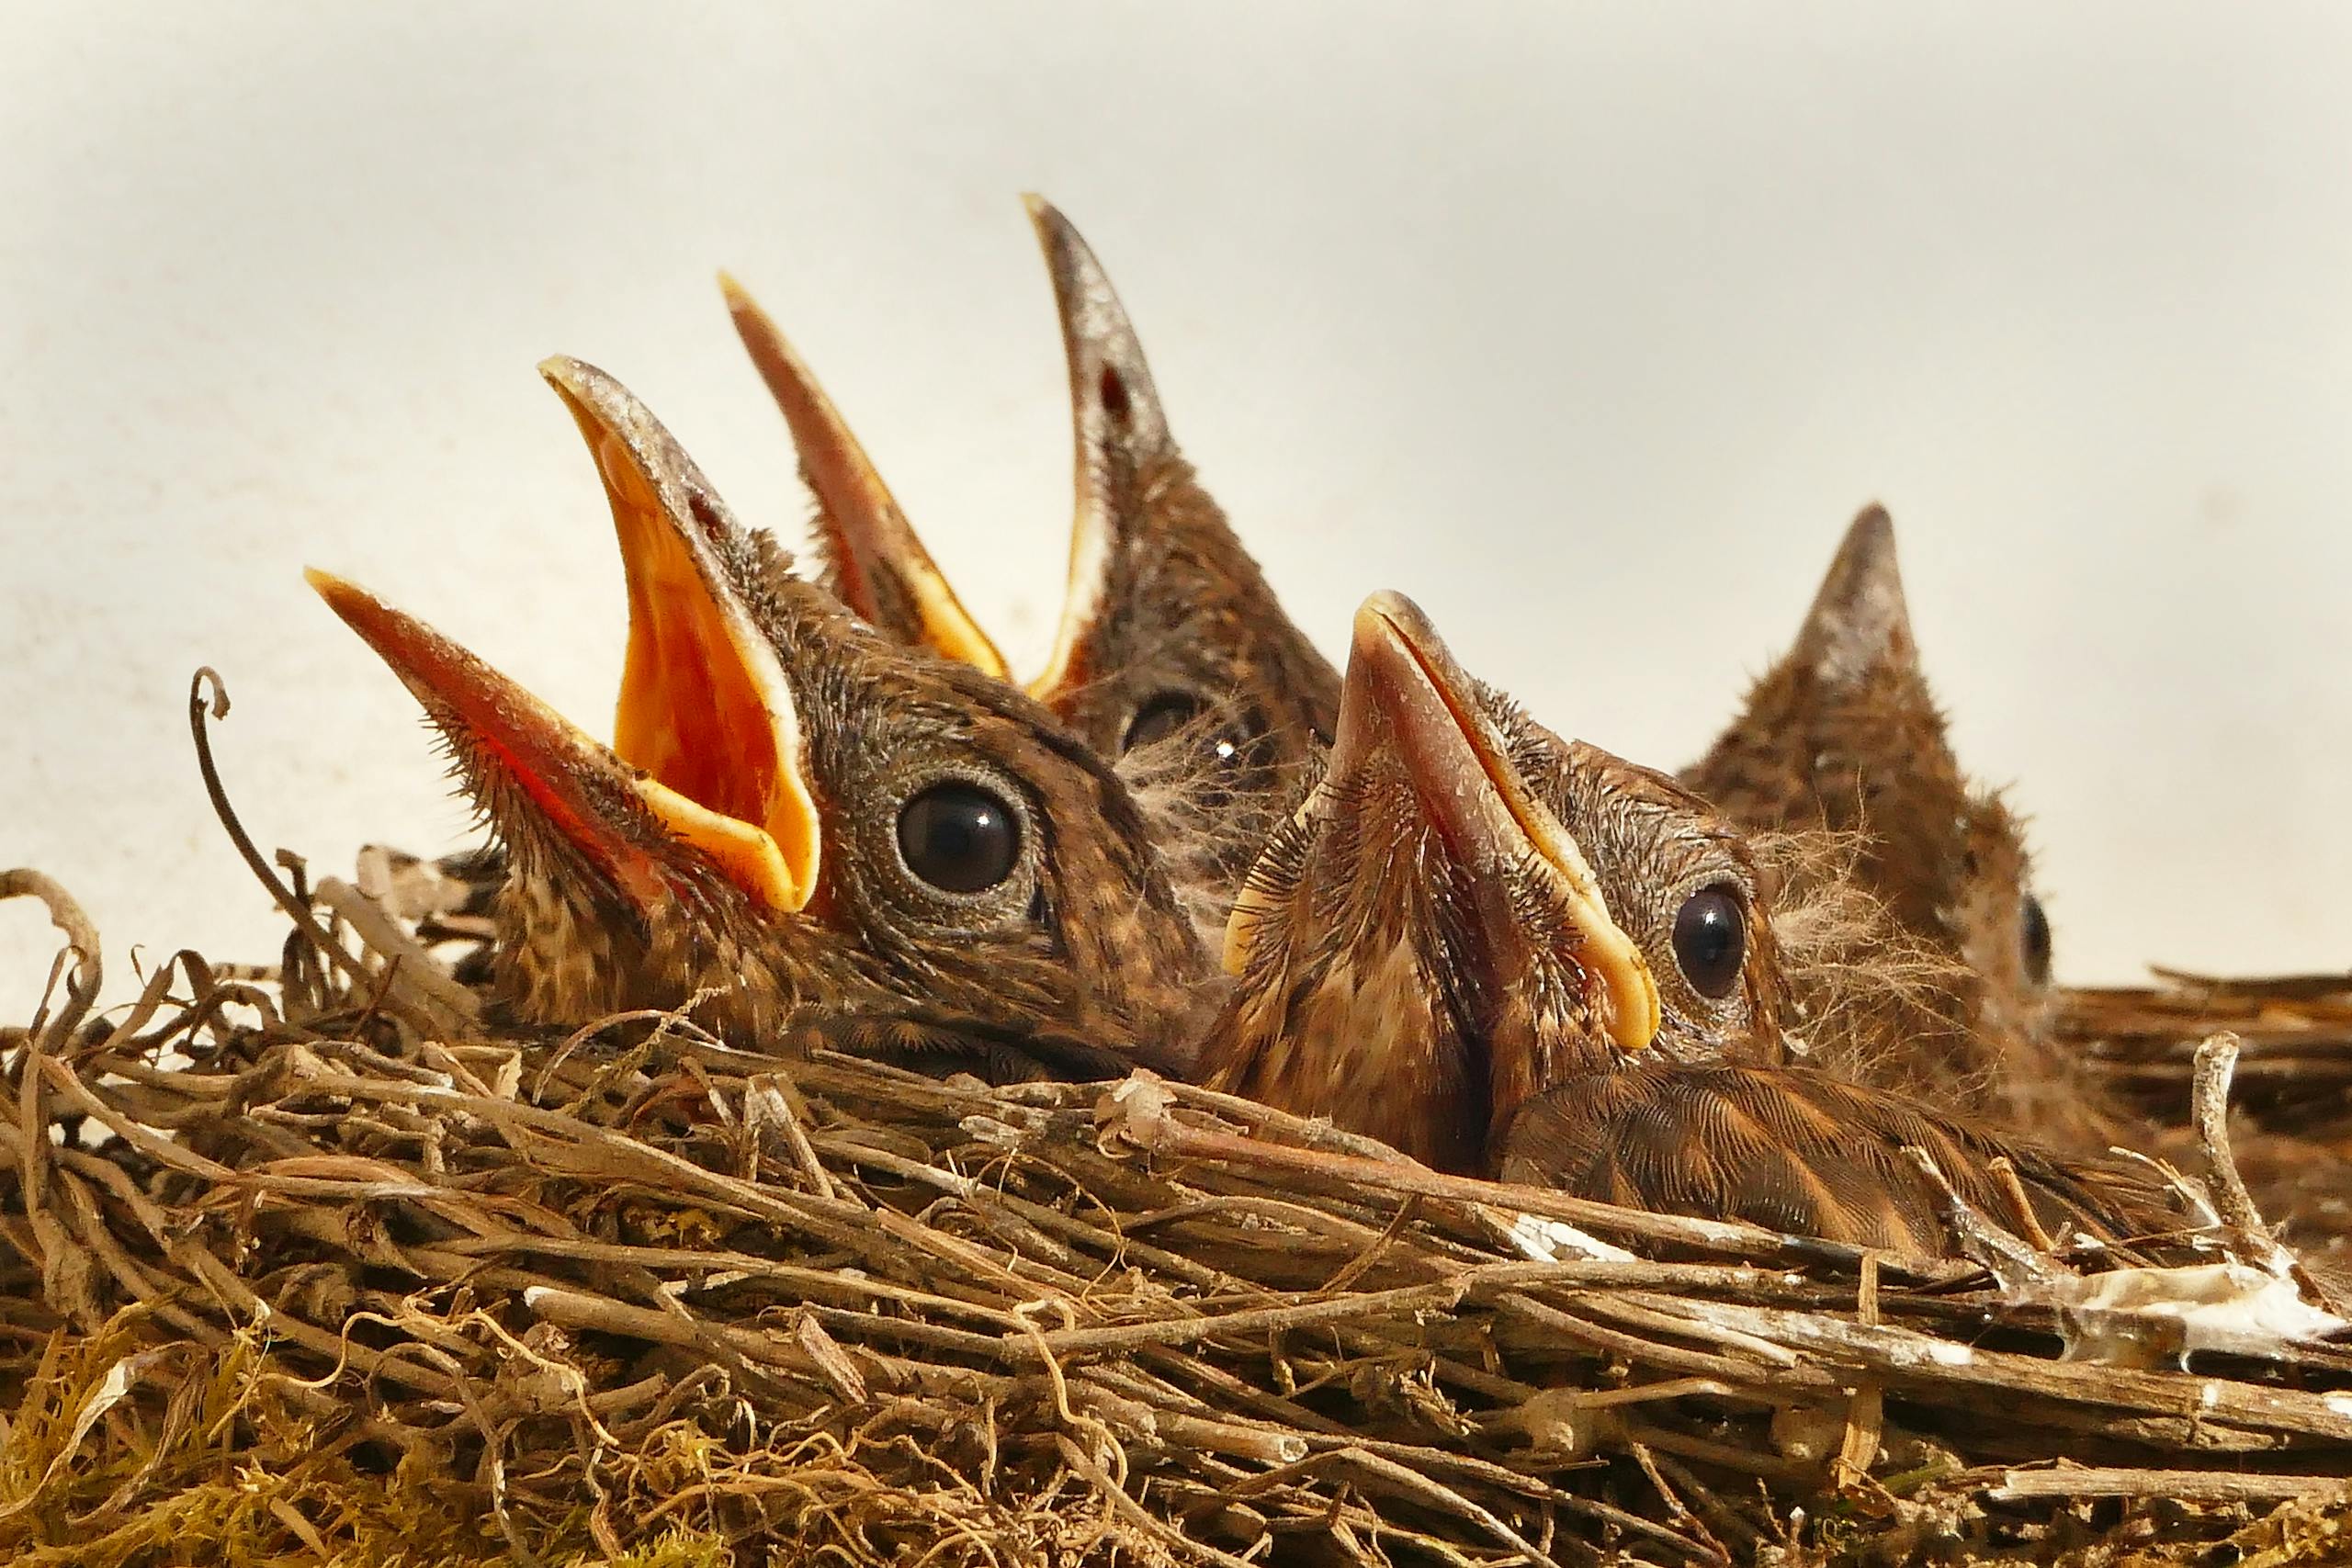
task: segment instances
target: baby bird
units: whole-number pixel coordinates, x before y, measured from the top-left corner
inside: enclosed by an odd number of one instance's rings
[[[1381,593],[1360,610],[1335,744],[1321,777],[1251,870],[1227,930],[1224,961],[1236,987],[1211,1032],[1201,1069],[1218,1087],[1368,1133],[1439,1168],[1478,1172],[1521,1103],[1556,1079],[1610,1069],[1653,1048],[1681,1060],[1778,1061],[1783,994],[1756,866],[1740,840],[1671,780],[1540,728],[1498,694],[1463,676],[1409,600]]]
[[[1221,931],[1234,890],[1281,807],[1296,795],[1307,759],[1328,743],[1337,709],[1338,674],[1283,613],[1261,572],[1176,447],[1137,338],[1100,265],[1067,218],[1040,198],[1028,201],[1052,277],[1073,395],[1077,500],[1067,600],[1050,660],[1030,689],[1103,755],[1114,759],[1155,825],[1155,837],[1207,935]],[[737,331],[786,420],[817,505],[815,544],[823,583],[883,634],[1004,678],[1005,660],[966,611],[833,405],[772,321],[732,279],[721,279]]]
[[[1201,1066],[1208,1082],[1379,1137],[1441,1168],[1533,1181],[1654,1210],[1729,1219],[1917,1255],[1945,1251],[1938,1190],[1903,1150],[1923,1148],[1955,1191],[1997,1217],[2014,1215],[2017,1190],[2046,1230],[2120,1238],[2175,1224],[2162,1186],[2132,1169],[2067,1160],[1900,1095],[1780,1063],[1786,987],[1771,937],[1771,895],[1737,832],[1672,780],[1549,733],[1464,673],[1410,601],[1380,593],[1360,610],[1330,765],[1254,869],[1234,913],[1224,960],[1236,986],[1211,1028]]]
[[[1067,595],[1051,655],[1031,690],[1103,754],[1127,759],[1124,772],[1139,791],[1171,803],[1171,843],[1185,845],[1193,863],[1178,874],[1207,886],[1238,885],[1277,808],[1295,797],[1307,761],[1329,742],[1338,709],[1339,674],[1292,621],[1175,442],[1136,332],[1101,265],[1070,221],[1041,197],[1027,200],[1049,267],[1064,341],[1073,404],[1077,501]]]
[[[1072,1045],[1069,1060],[1004,1062],[999,1043],[1012,1030],[1132,1045],[1138,1059],[1181,1066],[1169,1053],[1195,1031],[1187,1011],[1208,965],[1133,802],[1106,764],[1021,693],[970,668],[878,637],[792,574],[766,535],[741,528],[699,470],[650,412],[604,372],[566,358],[541,367],[595,456],[612,509],[629,584],[630,626],[613,745],[599,744],[479,660],[415,620],[322,573],[312,582],[411,688],[445,738],[467,790],[510,849],[509,874],[497,899],[496,982],[523,1021],[574,1024],[624,1010],[690,1007],[695,1018],[754,1049],[815,1011],[973,1019],[971,1064],[926,1037],[910,1053],[944,1051],[946,1065],[1025,1077],[1035,1069],[1091,1077],[1125,1070],[1124,1055]]]
[[[1852,522],[1791,650],[1754,686],[1740,715],[1682,781],[1747,831],[1827,829],[1855,835],[1857,856],[1844,873],[1879,899],[1899,931],[1949,964],[1938,982],[1920,988],[1886,988],[1871,1032],[1902,1045],[1862,1066],[1874,1078],[1932,1096],[1952,1107],[1993,1111],[2060,1140],[2104,1147],[2116,1129],[2085,1102],[2083,1086],[2051,1080],[2056,1066],[2046,1044],[2052,932],[2030,885],[2030,865],[2018,823],[1995,793],[1973,786],[1962,771],[1918,660],[1887,513],[1872,505]]]

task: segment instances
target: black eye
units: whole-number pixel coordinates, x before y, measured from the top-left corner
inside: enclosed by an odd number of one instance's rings
[[[1174,735],[1194,721],[1204,710],[1204,704],[1194,695],[1180,692],[1164,692],[1154,695],[1139,706],[1129,724],[1121,745],[1122,751],[1132,750]]]
[[[910,799],[899,814],[897,833],[900,853],[908,868],[922,880],[944,891],[966,895],[983,892],[1006,881],[1019,863],[1022,842],[1021,829],[1012,809],[999,795],[969,783],[956,781],[933,785]]]
[[[2046,984],[2050,978],[2052,960],[2052,935],[2045,910],[2036,897],[2029,894],[2024,897],[2021,914],[2021,949],[2025,970],[2029,979],[2036,985]]]
[[[1742,901],[1734,889],[1720,886],[1700,889],[1684,901],[1675,919],[1672,943],[1677,962],[1690,986],[1702,997],[1719,1000],[1730,995],[1738,982],[1745,956],[1746,918]]]

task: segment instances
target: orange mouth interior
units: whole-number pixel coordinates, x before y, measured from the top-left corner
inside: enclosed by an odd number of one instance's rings
[[[662,499],[618,440],[604,434],[594,440],[610,494],[628,579],[629,629],[615,728],[615,750],[624,760],[653,775],[639,791],[673,833],[717,863],[736,884],[769,908],[793,912],[805,907],[815,891],[821,838],[816,807],[803,777],[797,715],[776,656],[733,595],[710,585],[715,565],[669,519]]]

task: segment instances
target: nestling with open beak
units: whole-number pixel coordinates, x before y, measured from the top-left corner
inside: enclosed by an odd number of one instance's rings
[[[2030,862],[2018,822],[1995,793],[1973,787],[1959,766],[1918,660],[1887,513],[1872,505],[1851,524],[1792,649],[1754,687],[1740,716],[1682,780],[1747,830],[1827,828],[1857,835],[1860,853],[1845,874],[1879,898],[1902,931],[1957,964],[1941,982],[1912,994],[1891,989],[1875,1032],[1904,1045],[1861,1066],[1874,1080],[1917,1090],[1952,1106],[1993,1111],[2066,1143],[2102,1148],[2116,1136],[2113,1124],[2086,1103],[2086,1086],[2064,1080],[2045,1044],[2052,934],[2041,905],[2030,890]]]
[[[741,1045],[767,1045],[808,1010],[913,1012],[1080,1035],[1172,1066],[1168,1049],[1196,1031],[1188,1015],[1207,964],[1136,807],[1109,768],[1024,694],[967,666],[895,645],[852,618],[825,591],[794,577],[770,537],[742,529],[669,433],[616,380],[575,360],[542,366],[597,459],[627,566],[631,622],[613,747],[602,746],[458,646],[347,583],[313,576],[326,600],[401,674],[447,742],[465,786],[510,849],[509,876],[497,902],[497,980],[521,1019],[569,1025],[623,1010],[683,1007]],[[1124,1064],[1100,1051],[1046,1069],[1096,1077]],[[1002,1063],[984,1051],[974,1070],[1020,1077],[1038,1064]]]
[[[1307,760],[1328,743],[1337,711],[1338,674],[1284,615],[1261,572],[1176,447],[1136,336],[1098,262],[1065,217],[1035,197],[1029,203],[1054,285],[1073,400],[1077,498],[1067,600],[1051,658],[1031,690],[1123,771],[1205,933],[1221,931],[1233,891],[1282,807],[1296,795]],[[1005,660],[967,612],[826,393],[775,325],[739,285],[722,278],[734,325],[787,423],[816,503],[813,539],[824,585],[885,635],[1003,677]]]
[[[2132,1169],[2065,1160],[1895,1095],[1779,1062],[1785,991],[1771,937],[1770,894],[1737,833],[1672,780],[1547,732],[1464,673],[1410,601],[1381,593],[1361,610],[1329,770],[1253,871],[1233,917],[1225,963],[1238,979],[1202,1058],[1212,1082],[1300,1113],[1324,1115],[1446,1169],[1500,1175],[1655,1210],[1755,1221],[1777,1229],[1922,1254],[1945,1251],[1939,1191],[1902,1150],[1924,1148],[1959,1195],[2000,1218],[2018,1190],[2047,1230],[2110,1238],[2170,1228],[2177,1223],[2163,1184]],[[2004,1156],[2017,1176],[2014,1190],[1994,1165]]]

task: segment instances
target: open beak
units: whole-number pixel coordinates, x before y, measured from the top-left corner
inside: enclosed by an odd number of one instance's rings
[[[1073,409],[1077,498],[1064,610],[1047,665],[1030,685],[1031,694],[1051,705],[1058,694],[1087,684],[1093,675],[1087,656],[1088,636],[1104,609],[1120,528],[1132,523],[1119,477],[1132,472],[1141,457],[1166,451],[1170,434],[1139,340],[1100,262],[1069,220],[1039,196],[1023,197],[1049,268],[1068,363]]]
[[[738,871],[747,892],[769,909],[788,912],[805,908],[817,888],[822,840],[796,703],[775,649],[760,628],[722,558],[745,536],[695,466],[648,410],[616,380],[582,362],[557,356],[538,367],[568,407],[596,459],[613,513],[627,577],[630,620],[614,742],[617,753],[700,813],[669,822],[673,831]]]
[[[1455,856],[1476,876],[1496,875],[1532,860],[1546,870],[1582,946],[1571,956],[1595,981],[1604,1031],[1617,1047],[1629,1053],[1648,1047],[1661,1025],[1658,988],[1637,945],[1614,920],[1580,847],[1555,813],[1534,795],[1510,758],[1506,740],[1477,702],[1475,687],[1417,605],[1400,594],[1381,592],[1367,600],[1358,612],[1329,774],[1344,779],[1375,746],[1394,750],[1419,796],[1423,810]]]
[[[371,646],[407,686],[448,740],[481,804],[495,818],[519,795],[539,824],[563,838],[641,912],[653,913],[671,895],[662,852],[673,841],[691,845],[748,891],[777,884],[786,876],[775,842],[767,834],[716,814],[628,763],[529,693],[452,640],[348,581],[313,569],[305,577],[328,605]]]
[[[820,502],[819,525],[825,531],[840,570],[842,596],[854,614],[894,635],[1003,680],[1009,669],[998,649],[971,618],[914,532],[883,480],[815,378],[764,311],[731,276],[722,273],[719,279],[736,330],[786,422],[801,460],[803,476]]]

